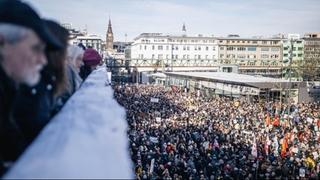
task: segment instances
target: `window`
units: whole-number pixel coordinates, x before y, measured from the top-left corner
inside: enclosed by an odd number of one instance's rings
[[[167,44],[166,49],[167,50],[169,50],[169,46]]]
[[[163,59],[163,54],[158,54],[158,59]]]
[[[144,50],[147,50],[147,46],[144,46]]]
[[[224,47],[220,47],[220,50],[224,50]]]
[[[240,51],[245,51],[247,49],[244,47],[238,47],[237,50]]]
[[[142,50],[142,46],[140,44],[140,50]]]
[[[201,46],[200,47],[199,45],[198,50],[201,50]]]
[[[298,47],[299,52],[300,51],[304,49],[302,47]]]
[[[298,54],[298,57],[302,57],[302,54]]]
[[[183,46],[183,50],[186,50],[186,46]]]
[[[252,41],[253,44],[257,44],[259,42],[255,41]]]
[[[178,50],[178,46],[177,47],[176,45],[175,50]]]
[[[201,59],[201,55],[198,55],[198,59]]]
[[[269,55],[267,54],[262,54],[261,57],[262,58],[264,59],[269,58]]]
[[[262,41],[262,44],[268,44],[268,41]]]
[[[178,59],[178,55],[176,55],[176,59]]]
[[[247,50],[250,51],[256,51],[256,47],[248,47]]]
[[[213,51],[215,51],[215,47],[213,47]]]
[[[158,50],[163,50],[163,46],[158,46]]]
[[[155,48],[154,44],[153,46],[152,44],[152,50],[156,49]]]
[[[288,50],[289,48],[288,47],[284,47],[284,50]]]
[[[261,47],[261,51],[269,51],[269,48],[267,47]]]
[[[152,59],[154,59],[155,55],[153,53],[152,55]]]
[[[208,45],[206,48],[207,52],[209,49]]]
[[[187,48],[188,52],[190,49],[188,45]]]
[[[232,47],[227,47],[227,51],[231,51],[235,50],[235,48],[231,46]]]
[[[288,54],[284,54],[284,57],[288,57]]]
[[[223,58],[225,56],[222,54],[220,54],[220,58]]]
[[[273,47],[272,46],[271,51],[279,51],[281,49],[277,47]]]
[[[208,59],[208,55],[207,56],[206,54],[205,59]]]

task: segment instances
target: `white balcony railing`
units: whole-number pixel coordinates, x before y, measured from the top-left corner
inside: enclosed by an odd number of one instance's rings
[[[9,179],[40,178],[54,178],[52,179],[61,178],[91,179],[95,178],[112,179],[133,179],[132,164],[128,149],[128,141],[126,132],[127,128],[127,123],[125,120],[125,111],[113,98],[113,91],[111,87],[106,85],[107,77],[105,68],[101,67],[90,75],[80,88],[69,100],[62,109],[50,122],[32,144],[4,177]]]

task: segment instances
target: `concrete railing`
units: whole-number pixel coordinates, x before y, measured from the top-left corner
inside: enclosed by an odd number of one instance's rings
[[[127,128],[127,123],[125,120],[125,111],[113,98],[113,91],[111,87],[106,85],[107,77],[105,68],[102,67],[92,73],[82,85],[80,89],[72,96],[62,109],[51,121],[4,177],[17,179],[30,178],[81,178],[90,179],[94,178],[115,179],[133,179],[132,164],[128,149],[128,140],[126,132]]]

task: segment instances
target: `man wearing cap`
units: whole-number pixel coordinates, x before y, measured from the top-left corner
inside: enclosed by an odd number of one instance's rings
[[[21,84],[32,86],[37,84],[40,78],[40,71],[47,62],[44,51],[47,44],[48,48],[58,49],[62,46],[52,36],[47,29],[38,14],[28,5],[17,0],[0,0],[0,147],[0,176],[9,166],[10,162],[15,161],[25,148],[25,141],[18,125],[12,117],[12,107],[14,103],[16,94]]]

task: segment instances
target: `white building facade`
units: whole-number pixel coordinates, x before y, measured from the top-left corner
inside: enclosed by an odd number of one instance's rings
[[[158,60],[178,60],[211,59],[216,59],[218,56],[218,51],[217,42],[215,38],[211,37],[207,37],[175,36],[166,36],[159,33],[143,33],[135,39],[131,46],[131,50],[130,59]]]

